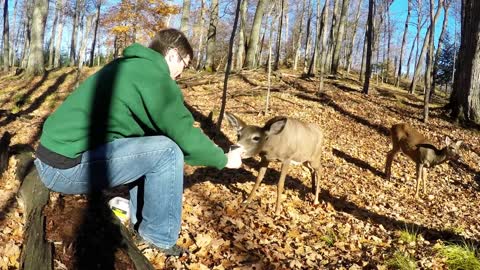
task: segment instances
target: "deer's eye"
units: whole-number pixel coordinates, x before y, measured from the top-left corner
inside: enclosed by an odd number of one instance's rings
[[[260,140],[260,136],[253,136],[252,139],[254,142],[258,142]]]

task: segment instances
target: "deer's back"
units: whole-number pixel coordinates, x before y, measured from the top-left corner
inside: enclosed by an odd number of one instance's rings
[[[266,142],[261,152],[270,160],[278,160],[282,161],[286,160],[290,160],[298,162],[313,161],[318,158],[319,158],[323,147],[324,135],[322,130],[319,126],[310,123],[306,123],[296,119],[288,118],[284,129],[279,133],[275,135],[271,135]]]

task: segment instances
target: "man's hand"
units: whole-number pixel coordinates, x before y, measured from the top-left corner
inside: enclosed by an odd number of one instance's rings
[[[226,166],[228,168],[232,169],[236,169],[240,168],[242,164],[241,155],[243,151],[244,150],[240,147],[236,147],[238,148],[231,147],[229,152],[226,155],[228,159]]]

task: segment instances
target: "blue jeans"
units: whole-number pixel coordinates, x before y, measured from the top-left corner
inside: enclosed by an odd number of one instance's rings
[[[179,147],[170,139],[164,136],[143,137],[119,139],[83,153],[81,163],[69,169],[59,169],[49,166],[38,159],[34,160],[41,179],[48,188],[54,191],[67,194],[84,194],[92,190],[98,190],[130,183],[130,218],[133,225],[139,221],[138,230],[141,237],[161,248],[169,248],[176,243],[180,230],[181,220],[183,185],[183,154]],[[106,179],[96,179],[91,176],[101,176]],[[141,212],[137,214],[137,204]]]

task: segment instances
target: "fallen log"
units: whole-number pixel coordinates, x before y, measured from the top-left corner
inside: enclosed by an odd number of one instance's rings
[[[19,192],[20,199],[25,211],[25,216],[24,243],[20,259],[20,269],[29,270],[49,270],[53,269],[53,253],[54,249],[52,243],[46,240],[45,221],[45,216],[43,211],[49,200],[50,193],[43,183],[40,179],[38,173],[33,164],[33,148],[23,145],[12,146],[11,152],[16,156],[17,162],[16,178],[22,182]],[[114,218],[113,223],[119,227],[122,238],[122,245],[134,265],[136,269],[144,269],[149,270],[154,268],[148,260],[135,245],[129,231],[120,223],[118,219]]]

